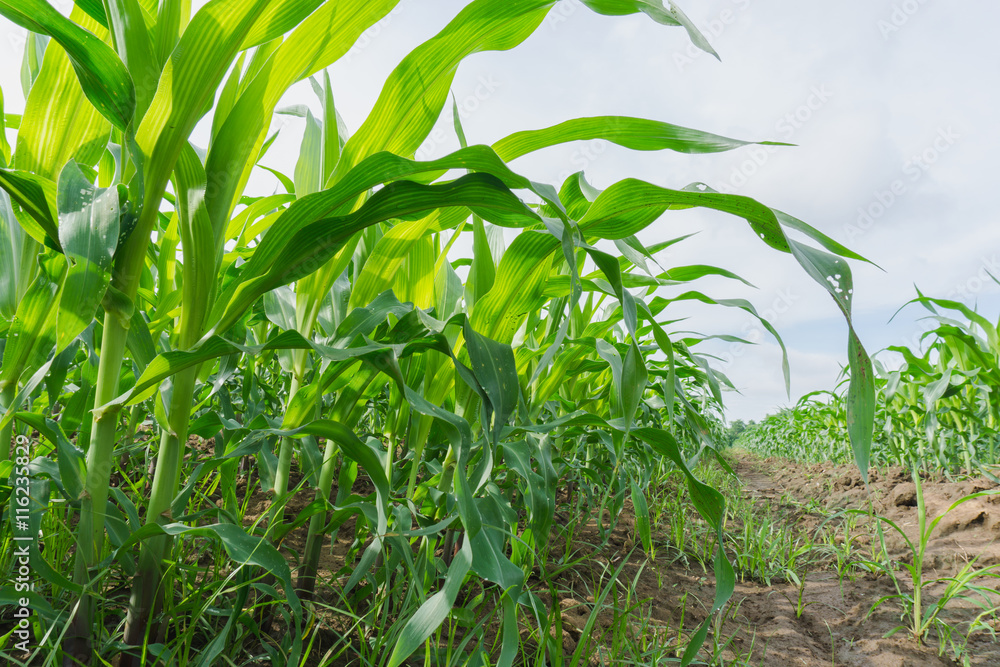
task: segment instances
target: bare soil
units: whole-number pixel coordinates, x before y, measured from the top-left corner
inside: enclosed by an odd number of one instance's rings
[[[868,611],[878,598],[897,592],[888,576],[865,575],[839,582],[835,572],[821,571],[808,576],[803,599],[811,603],[799,618],[785,596],[795,599],[796,586],[788,584],[770,587],[751,583],[738,584],[736,597],[743,600],[739,610],[763,650],[759,665],[870,665],[890,667],[957,664],[946,651],[942,657],[934,637],[925,645],[918,644],[904,629],[887,639],[883,636],[902,623],[898,606],[891,600],[869,616]],[[917,541],[918,523],[915,487],[909,472],[900,468],[872,471],[866,488],[855,465],[799,465],[782,460],[758,460],[738,459],[736,469],[744,484],[744,492],[765,504],[779,503],[788,496],[807,505],[812,500],[825,509],[873,509],[901,527],[910,541]],[[931,535],[924,563],[924,579],[952,576],[973,559],[978,567],[1000,564],[1000,494],[973,498],[947,513]],[[996,489],[996,485],[984,478],[962,481],[934,478],[921,481],[929,522],[946,512],[953,503],[967,495]],[[987,631],[972,634],[967,653],[971,665],[1000,665],[1000,647]],[[903,539],[894,530],[884,529],[890,557],[906,564],[913,561]],[[971,605],[957,602],[945,617],[958,628],[972,617]],[[867,517],[862,517],[858,541],[863,547],[870,534]],[[817,516],[798,513],[798,523],[808,525],[817,521]],[[995,579],[980,582],[995,589]],[[931,602],[941,587],[931,588]],[[897,576],[906,580],[909,573],[901,572]]]
[[[942,654],[936,635],[921,645],[904,629],[885,637],[903,623],[899,605],[891,600],[869,613],[876,601],[897,591],[888,575],[854,570],[850,576],[839,577],[832,559],[809,566],[797,615],[798,586],[791,582],[772,581],[771,585],[740,576],[724,622],[714,638],[728,646],[720,652],[721,664],[817,667],[842,666],[915,667],[959,664],[946,649]],[[632,609],[626,621],[606,607],[590,630],[584,665],[626,664],[608,650],[616,627],[637,640],[683,647],[706,616],[715,596],[714,573],[667,547],[658,548],[656,561],[649,560],[636,540],[634,511],[629,501],[603,546],[594,520],[576,530],[568,547],[555,526],[548,572],[555,572],[561,559],[580,561],[553,577],[561,617],[563,653],[569,657],[583,639],[587,621],[595,602],[596,585],[626,560],[618,580],[629,584],[637,596],[631,600],[617,599],[618,607]],[[745,497],[802,533],[814,534],[845,519],[838,510],[873,510],[898,524],[911,540],[917,539],[916,490],[907,470],[872,470],[866,487],[854,465],[806,464],[743,457],[732,460]],[[1000,564],[1000,495],[975,498],[954,509],[938,524],[927,550],[924,579],[950,576],[974,558],[978,567]],[[929,521],[964,496],[997,488],[986,479],[951,481],[940,478],[924,480],[923,489]],[[336,604],[335,582],[353,538],[353,525],[346,525],[334,548],[324,547],[317,592],[319,599]],[[969,666],[1000,666],[1000,645],[992,635],[995,626],[973,633],[965,651]],[[870,517],[858,515],[851,534],[858,554],[876,546]],[[964,631],[976,612],[970,604],[957,601],[944,616],[952,626]],[[910,561],[903,539],[886,528],[885,537],[890,556],[902,564]],[[294,554],[304,548],[305,526],[288,534],[283,545],[295,568]],[[248,519],[266,512],[271,498],[258,490],[249,501]],[[301,492],[289,502],[285,516],[293,516],[313,498]],[[528,582],[546,602],[553,594],[536,573]],[[530,626],[521,631],[528,649],[538,644]],[[320,625],[338,628],[337,618],[323,618]],[[988,578],[980,583],[996,590],[999,582]],[[572,518],[560,511],[557,521],[563,525]],[[928,590],[931,602],[941,585]],[[908,574],[899,570],[896,577],[907,582]]]
[[[899,606],[890,600],[869,614],[875,601],[897,592],[889,576],[858,572],[841,580],[830,561],[815,568],[805,578],[800,615],[796,613],[799,588],[793,583],[765,583],[739,579],[718,641],[731,643],[721,654],[724,663],[763,665],[915,667],[959,664],[946,652],[941,656],[935,636],[922,645],[903,629],[888,638],[884,637],[903,623]],[[834,509],[868,509],[870,500],[876,512],[893,519],[913,541],[918,528],[915,489],[908,472],[901,470],[873,471],[867,489],[854,466],[799,465],[785,461],[742,458],[734,461],[745,494],[764,511],[776,511],[801,530],[814,531]],[[973,558],[980,567],[1000,563],[1000,496],[974,498],[950,512],[938,525],[928,546],[924,579],[951,576]],[[650,615],[667,627],[676,628],[682,609],[687,614],[684,625],[692,632],[714,599],[714,578],[710,570],[690,569],[674,556],[647,563],[640,549],[634,552],[622,576],[635,581],[637,595],[648,600]],[[995,488],[985,479],[957,482],[931,479],[922,483],[929,521],[965,495]],[[562,600],[569,632],[565,647],[572,650],[580,639],[588,612],[587,583],[597,572],[568,574],[564,586],[577,592]],[[987,630],[974,633],[965,652],[971,665],[1000,665],[1000,647]],[[631,507],[627,508],[606,549],[592,557],[596,560],[611,560],[631,548],[633,538]],[[945,615],[950,624],[963,630],[974,615],[971,606],[958,602]],[[886,534],[890,556],[904,563],[908,560],[902,537]],[[863,549],[871,536],[868,517],[861,517],[855,531],[857,545]],[[581,543],[596,537],[593,524],[580,534]],[[984,584],[996,589],[995,580],[987,579]],[[940,586],[930,589],[933,602]],[[908,580],[907,572],[896,576]]]

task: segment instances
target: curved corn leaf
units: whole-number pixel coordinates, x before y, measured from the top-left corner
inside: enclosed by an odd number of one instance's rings
[[[14,159],[15,168],[55,181],[67,161],[72,158],[82,165],[95,165],[105,151],[112,125],[88,99],[66,51],[58,45],[45,49],[42,66],[26,97],[25,110],[17,136]],[[98,25],[88,20],[81,10],[74,8],[71,18],[85,28],[100,30]]]
[[[6,324],[13,319],[19,299],[23,292],[21,288],[21,254],[25,237],[17,220],[6,192],[0,192],[0,321]]]
[[[132,78],[138,79],[138,84],[135,88],[135,96],[133,113],[134,118],[141,119],[145,114],[156,88],[155,83],[161,71],[153,55],[153,45],[143,14],[143,9],[137,0],[105,0],[109,12],[105,15],[110,21],[104,26],[109,28],[113,44]]]
[[[449,567],[442,588],[423,603],[417,611],[407,622],[403,628],[388,659],[387,667],[398,667],[418,649],[444,621],[451,612],[465,578],[472,566],[472,542],[466,539]]]
[[[398,0],[351,0],[347,2],[327,2],[302,22],[273,52],[260,66],[260,70],[241,93],[214,140],[206,162],[207,179],[216,186],[207,195],[207,206],[213,223],[228,217],[249,178],[252,162],[251,157],[256,156],[264,142],[271,116],[278,102],[290,85],[328,66],[345,54],[364,31],[384,16],[397,4]]]
[[[372,111],[364,123],[345,145],[333,181],[338,180],[363,159],[382,150],[405,156],[413,155],[424,140],[441,114],[458,65],[466,56],[483,51],[512,49],[527,38],[537,27],[554,4],[554,0],[474,0],[435,36],[412,51],[389,76]]]
[[[581,2],[596,13],[615,16],[620,15],[627,15],[642,12],[658,23],[670,26],[683,26],[692,42],[699,48],[717,58],[720,58],[704,36],[676,4],[670,0],[668,10],[661,0],[581,0]]]
[[[310,14],[323,4],[324,0],[280,0],[272,2],[256,21],[251,31],[246,37],[241,48],[246,49],[268,42],[284,34],[301,23]]]
[[[4,111],[4,97],[2,87],[0,87],[0,168],[7,167],[11,159],[11,148],[6,136],[6,129],[7,123]]]
[[[160,524],[148,523],[130,535],[113,553],[114,559],[139,542],[160,535],[176,536],[209,537],[219,540],[228,555],[239,565],[255,565],[275,575],[283,583],[285,599],[298,619],[302,613],[302,607],[293,585],[289,568],[284,558],[274,547],[261,537],[248,535],[240,526],[229,523],[192,527],[179,523]]]
[[[164,67],[153,99],[137,130],[135,139],[142,163],[143,198],[137,229],[126,244],[122,265],[116,268],[116,276],[127,277],[121,286],[127,297],[132,298],[148,241],[167,182],[195,124],[204,114],[213,99],[218,86],[260,12],[269,4],[269,0],[211,0],[192,19]]]
[[[0,389],[16,384],[25,373],[33,373],[42,366],[50,355],[56,343],[56,318],[53,312],[58,303],[59,290],[67,268],[67,263],[61,255],[40,260],[41,269],[21,300],[7,335],[0,371]],[[7,406],[9,414],[15,406]]]
[[[69,501],[78,500],[84,488],[83,484],[86,474],[86,464],[84,452],[71,442],[57,422],[39,415],[28,412],[19,412],[14,416],[19,420],[29,425],[52,443],[56,449],[60,481]]]
[[[59,241],[56,207],[56,183],[48,179],[26,172],[0,169],[0,188],[4,189],[25,214],[17,219],[27,234],[38,242],[58,251],[62,251]]]
[[[129,72],[116,53],[96,36],[60,14],[44,0],[0,0],[0,13],[12,21],[33,32],[49,35],[66,50],[84,92],[93,105],[118,129],[124,131],[131,122],[135,111],[135,90]]]
[[[739,140],[649,119],[619,116],[600,116],[575,118],[544,129],[516,132],[494,143],[492,148],[507,162],[532,152],[571,141],[602,139],[632,150],[652,151],[657,150],[672,150],[677,152],[693,154],[722,152],[753,144],[770,145],[789,145],[770,141],[756,142]]]
[[[213,330],[224,330],[265,292],[308,275],[321,267],[358,231],[376,223],[393,218],[422,215],[435,208],[460,206],[470,208],[486,219],[521,227],[538,217],[511,193],[501,181],[487,174],[468,174],[449,184],[426,186],[407,181],[396,181],[381,189],[353,214],[322,219],[295,231],[291,225],[279,227],[280,219],[242,271],[238,282],[228,288],[212,318],[216,323]],[[275,258],[269,264],[253,261],[266,250]],[[292,214],[293,206],[283,218]]]

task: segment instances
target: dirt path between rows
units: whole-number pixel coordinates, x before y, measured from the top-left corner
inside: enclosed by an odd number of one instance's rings
[[[798,587],[790,583],[767,586],[749,581],[738,583],[734,599],[739,605],[736,620],[745,622],[756,642],[752,664],[775,665],[868,665],[887,667],[960,664],[950,658],[951,652],[938,656],[940,646],[935,636],[921,646],[903,629],[888,639],[883,636],[902,624],[899,604],[891,600],[869,615],[872,605],[881,597],[898,593],[889,576],[858,572],[841,580],[832,561],[806,575],[802,598],[806,607],[797,605]],[[872,471],[867,491],[855,466],[798,465],[785,461],[736,458],[736,471],[743,483],[743,493],[764,508],[777,509],[800,527],[812,532],[837,508],[867,509],[870,498],[876,512],[893,520],[912,540],[916,540],[917,522],[915,488],[906,470]],[[971,499],[946,515],[932,535],[927,552],[925,579],[954,575],[968,561],[978,556],[979,567],[1000,563],[1000,547],[996,540],[1000,523],[1000,496]],[[922,484],[929,518],[943,513],[951,503],[971,493],[986,491],[995,486],[984,479],[959,482],[928,480]],[[1000,648],[986,628],[972,635],[964,653],[970,665],[1000,665]],[[858,524],[852,531],[858,558],[872,553],[873,539],[868,516],[853,515]],[[958,601],[943,616],[954,626],[965,630],[974,614],[972,605]],[[903,538],[887,528],[886,541],[891,558],[910,563]],[[936,600],[941,587],[931,589],[930,601]],[[995,588],[995,579],[982,582]],[[896,575],[909,582],[907,572]]]
[[[743,573],[720,627],[710,632],[703,659],[717,647],[715,664],[817,667],[841,666],[910,667],[955,665],[1000,666],[1000,646],[993,636],[995,619],[968,640],[956,632],[951,638],[963,661],[955,661],[956,650],[933,634],[921,645],[904,628],[888,638],[884,636],[903,623],[899,604],[890,600],[869,614],[875,601],[898,592],[890,576],[854,568],[839,576],[835,558],[818,547],[802,558],[803,587],[777,577],[768,585]],[[712,571],[662,548],[652,563],[635,544],[634,517],[629,503],[603,550],[586,546],[598,542],[594,522],[581,530],[574,545],[577,556],[590,550],[588,560],[559,577],[565,653],[570,653],[585,639],[583,631],[594,601],[593,581],[628,557],[619,579],[646,603],[631,614],[625,631],[650,645],[683,644],[706,615],[715,594]],[[778,520],[815,539],[824,528],[851,540],[854,559],[870,558],[879,545],[867,516],[853,515],[854,526],[848,529],[842,508],[867,509],[870,500],[876,511],[894,520],[913,539],[917,524],[913,484],[904,470],[872,471],[868,492],[854,466],[800,465],[783,461],[737,457],[732,461],[742,484],[740,491],[760,515]],[[996,544],[1000,519],[999,497],[970,500],[941,522],[929,546],[927,579],[951,575],[978,553],[980,567],[1000,562],[1000,547]],[[935,517],[959,497],[994,486],[985,480],[954,482],[939,480],[923,484],[929,514]],[[634,657],[608,651],[621,618],[605,611],[589,636],[598,638],[589,655],[589,665],[634,664]],[[977,610],[971,604],[958,601],[942,616],[954,627],[966,631]],[[893,560],[906,561],[902,537],[887,536],[887,548]],[[904,593],[909,593],[908,574],[899,571]],[[940,585],[924,595],[935,601]],[[738,531],[740,526],[731,521],[726,530]],[[995,578],[982,582],[996,588]],[[726,549],[733,560],[732,544]]]
[[[993,617],[965,643],[964,633],[978,610],[968,603],[956,603],[942,616],[959,631],[941,641],[935,633],[923,645],[903,629],[886,639],[885,635],[904,623],[898,602],[890,600],[869,614],[875,602],[898,591],[887,574],[846,567],[839,574],[835,556],[816,546],[800,559],[801,588],[784,576],[773,577],[770,584],[742,571],[722,623],[712,629],[700,657],[704,661],[715,651],[715,664],[787,667],[916,667],[964,664],[977,667],[1000,667],[1000,644],[996,640],[997,621]],[[712,605],[716,589],[711,562],[703,563],[668,544],[669,516],[660,521],[655,561],[648,559],[637,539],[632,503],[626,499],[624,511],[604,541],[593,519],[575,528],[569,542],[559,526],[554,529],[546,566],[551,575],[543,582],[537,569],[528,582],[543,602],[559,609],[564,665],[583,642],[582,666],[674,664]],[[905,470],[872,471],[867,489],[854,466],[812,465],[727,455],[741,481],[737,493],[751,504],[752,516],[782,525],[820,545],[823,531],[832,532],[833,545],[850,541],[852,561],[873,557],[880,550],[868,516],[841,514],[844,509],[866,510],[869,506],[895,522],[913,539],[917,527],[914,486]],[[1000,495],[969,500],[941,521],[929,545],[926,579],[951,576],[973,557],[981,567],[1000,563]],[[984,479],[951,483],[942,479],[925,481],[924,490],[929,516],[937,516],[964,495],[995,489],[995,485]],[[321,599],[337,601],[328,588],[349,546],[349,540],[323,552]],[[551,649],[538,650],[537,626],[527,616],[521,639],[528,655],[545,656],[548,664],[559,664]],[[587,625],[601,590],[608,586],[608,576],[622,565],[615,593],[605,599],[592,627]],[[907,562],[902,537],[886,533],[889,554],[894,561]],[[563,527],[574,519],[569,512],[560,511],[556,522]],[[742,526],[731,518],[726,532],[736,534]],[[336,629],[339,621],[331,616],[320,623]],[[734,543],[727,543],[727,555],[735,562]],[[345,653],[344,665],[359,664]],[[705,539],[709,555],[712,540],[708,530]],[[995,589],[1000,579],[982,582]],[[928,591],[932,602],[941,586]],[[896,577],[907,579],[901,565]],[[956,650],[963,655],[963,662],[955,661]]]

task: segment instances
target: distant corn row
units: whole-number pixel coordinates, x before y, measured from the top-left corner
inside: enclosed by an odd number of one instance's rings
[[[896,346],[886,348],[895,363],[889,369],[877,360],[875,431],[871,455],[873,465],[915,465],[926,470],[975,471],[1000,463],[1000,334],[1000,323],[994,324],[962,303],[919,295],[912,302],[925,306],[934,325],[923,334],[919,348]],[[846,462],[854,458],[847,431],[845,385],[840,390],[814,392],[803,397],[793,408],[785,409],[746,428],[733,444],[765,456],[779,456],[797,460]]]

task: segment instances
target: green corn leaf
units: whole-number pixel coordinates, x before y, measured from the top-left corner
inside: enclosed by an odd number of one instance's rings
[[[369,259],[356,279],[350,296],[351,306],[356,307],[369,302],[378,294],[393,287],[396,277],[400,275],[407,259],[418,245],[433,229],[443,216],[450,216],[456,218],[465,218],[468,214],[466,209],[454,209],[449,211],[436,211],[419,220],[400,222],[382,236],[376,244]]]
[[[753,144],[768,145],[788,145],[769,141],[758,142],[738,140],[650,119],[617,116],[575,118],[547,128],[516,132],[494,143],[491,147],[507,162],[537,150],[572,141],[603,139],[632,150],[654,151],[659,150],[671,150],[682,153],[696,154],[722,152]]]
[[[313,343],[294,330],[289,330],[271,338],[264,345],[242,345],[214,336],[205,339],[190,351],[177,350],[164,353],[153,359],[131,389],[98,410],[125,404],[133,404],[148,398],[162,381],[180,371],[222,356],[240,354],[255,356],[269,350],[296,349],[307,349],[324,358],[336,362],[357,359],[369,354],[383,350],[382,346],[373,342],[361,346],[349,347],[335,347]],[[390,315],[400,317],[411,309],[397,300],[390,294],[385,294],[368,306],[354,311],[338,327],[337,338],[340,343],[349,343],[361,336],[367,336]]]
[[[720,267],[705,265],[690,265],[686,266],[672,267],[658,276],[659,278],[680,283],[687,283],[706,276],[720,276],[738,281],[750,287],[757,287],[740,276],[726,269]]]
[[[184,281],[182,285],[182,301],[184,305],[178,329],[179,342],[185,348],[201,338],[206,317],[212,306],[218,285],[216,277],[221,260],[223,227],[213,228],[205,206],[206,178],[203,165],[191,146],[187,144],[182,150],[177,162],[175,172],[175,182],[178,195],[178,230],[184,253]]]
[[[29,31],[25,42],[20,77],[23,95],[27,98],[32,87],[39,74],[44,56],[45,50],[49,40],[47,36]]]
[[[346,144],[333,180],[338,180],[363,159],[380,151],[386,151],[405,156],[413,155],[436,123],[445,104],[457,67],[465,57],[482,51],[511,49],[521,43],[535,30],[554,3],[549,0],[476,0],[467,6],[437,35],[412,51],[389,76],[373,109],[364,123]]]
[[[799,263],[813,279],[827,290],[842,312],[848,324],[848,356],[851,373],[846,406],[847,425],[855,460],[863,480],[867,482],[876,406],[875,398],[874,371],[871,360],[863,346],[853,327],[851,308],[853,297],[853,281],[850,269],[844,260],[792,240],[789,247]]]
[[[299,279],[317,270],[333,257],[355,233],[378,222],[393,218],[418,217],[435,208],[457,206],[470,207],[487,219],[518,225],[538,217],[495,178],[484,174],[469,174],[449,184],[426,186],[406,181],[394,182],[381,189],[356,212],[347,216],[322,219],[305,227],[293,235],[282,229],[282,238],[276,242],[283,245],[270,268],[248,262],[236,287],[229,290],[233,295],[224,312],[217,316],[216,328],[223,330],[265,292]],[[279,229],[276,225],[267,239],[272,239]],[[263,242],[257,252],[264,248]]]
[[[516,595],[525,581],[525,573],[506,556],[505,541],[509,534],[498,501],[492,496],[475,499],[484,519],[484,528],[470,539],[473,556],[472,569],[474,573],[488,581],[496,583],[505,591],[505,595]]]
[[[38,472],[44,471],[44,465],[51,462],[40,458],[33,460],[28,469],[31,479],[23,478],[17,485],[25,484],[29,489],[29,504],[28,529],[15,537],[30,538],[24,542],[28,547],[30,567],[33,575],[53,585],[67,590],[77,595],[82,594],[83,588],[69,580],[50,565],[39,549],[40,542],[36,537],[41,529],[43,516],[49,511],[49,502],[51,494],[51,481],[36,476]],[[12,526],[18,525],[17,520],[25,518],[16,514],[15,510],[18,504],[13,502],[8,504],[10,522]]]
[[[581,0],[581,2],[596,13],[614,16],[634,14],[640,12],[645,14],[658,23],[670,26],[683,26],[694,45],[717,58],[720,58],[704,36],[693,23],[674,2],[669,1],[669,9],[665,7],[662,0]]]
[[[56,347],[58,352],[90,325],[110,283],[110,269],[119,234],[119,199],[117,189],[95,188],[85,177],[72,159],[61,173],[58,186],[57,203],[60,218],[59,239],[70,265],[64,281],[60,302],[58,332]]]
[[[66,51],[55,43],[45,50],[43,63],[26,96],[25,110],[18,133],[13,164],[19,169],[55,181],[67,161],[72,158],[82,165],[95,165],[104,152],[112,128],[111,124],[88,99]],[[100,26],[93,22],[78,8],[74,8],[70,18],[91,31],[101,31]]]
[[[230,66],[243,40],[262,10],[269,4],[269,0],[210,0],[192,19],[163,69],[155,95],[136,132],[135,140],[142,164],[143,200],[136,229],[124,248],[123,260],[115,270],[118,276],[139,276],[150,233],[157,218],[159,205],[170,176],[194,126],[207,110],[223,77]],[[120,286],[130,299],[138,285],[132,278]],[[219,227],[224,228],[224,222],[220,221]]]
[[[61,255],[41,260],[41,269],[21,300],[7,335],[0,372],[0,389],[17,383],[24,373],[33,373],[43,365],[54,349],[56,340],[56,318],[53,313],[58,303],[58,293],[68,264]],[[9,412],[16,406],[7,406]]]
[[[181,370],[195,366],[205,361],[231,354],[241,354],[256,355],[264,351],[286,349],[310,349],[315,353],[334,361],[353,359],[368,353],[381,350],[380,346],[374,344],[347,349],[336,349],[311,343],[295,331],[286,331],[272,338],[266,344],[255,346],[238,345],[216,336],[203,340],[197,347],[190,351],[174,351],[163,353],[151,361],[132,389],[105,405],[99,407],[98,412],[121,404],[130,405],[140,402],[150,397],[162,381]]]
[[[324,0],[279,0],[271,2],[254,24],[253,28],[246,37],[241,48],[246,49],[268,42],[284,34],[297,26],[322,4]]]
[[[536,183],[515,174],[488,147],[474,146],[430,162],[416,162],[385,152],[370,157],[356,167],[333,187],[297,201],[272,226],[243,270],[247,274],[260,274],[273,264],[282,246],[303,228],[324,218],[340,215],[339,211],[363,193],[387,181],[414,177],[421,174],[437,174],[449,169],[463,168],[496,176],[510,189],[527,189],[549,202],[558,203],[558,196],[551,187]],[[392,270],[383,273],[378,265],[372,270],[379,270],[382,281],[362,292],[362,296],[352,297],[355,305],[363,305],[363,296],[373,296],[390,285],[385,281],[406,254],[407,246],[401,245],[399,254],[393,253],[395,263],[387,266]],[[523,226],[538,219],[533,215],[528,218],[507,219],[508,224]],[[238,288],[238,283],[229,287],[218,308],[231,298],[230,294]],[[410,238],[419,239],[421,234],[415,233]],[[219,319],[217,312],[211,319]]]
[[[403,628],[388,659],[387,667],[398,667],[423,644],[450,614],[466,576],[471,568],[473,556],[471,540],[464,540],[462,546],[449,567],[442,588],[424,602]]]
[[[66,50],[84,92],[93,105],[118,129],[124,131],[132,121],[135,108],[135,90],[129,72],[116,53],[96,36],[60,14],[44,0],[0,0],[0,13],[12,21],[33,32],[49,35]]]
[[[351,0],[347,2],[326,2],[310,15],[259,65],[260,69],[241,93],[214,140],[206,164],[207,181],[216,184],[207,201],[210,217],[215,221],[228,218],[250,176],[252,157],[258,155],[263,144],[274,109],[290,85],[328,66],[345,54],[364,31],[384,16],[397,4],[398,0]]]
[[[11,148],[6,136],[6,128],[7,124],[6,117],[4,113],[4,97],[2,88],[0,88],[0,168],[7,167],[11,159]]]
[[[155,24],[151,36],[154,52],[154,56],[161,68],[168,59],[179,41],[181,35],[186,28],[190,15],[191,7],[188,0],[163,0],[159,5]],[[145,3],[149,0],[141,0]]]
[[[52,606],[49,600],[35,592],[31,591],[16,591],[15,586],[5,586],[0,591],[0,603],[10,608],[21,605],[21,598],[28,598],[30,607],[34,611],[49,624],[53,624],[58,622],[59,614]]]
[[[21,209],[25,215],[18,218],[25,232],[38,242],[58,251],[62,251],[59,241],[56,200],[56,183],[45,178],[23,171],[0,169],[0,188],[4,189]]]
[[[74,4],[81,9],[95,21],[103,27],[107,29],[108,25],[107,15],[102,0],[74,0]]]
[[[753,304],[743,299],[715,299],[698,291],[690,290],[668,300],[655,296],[651,301],[650,309],[654,313],[659,313],[668,302],[678,302],[692,300],[696,300],[704,303],[736,308],[743,310],[758,320],[761,324],[775,339],[782,351],[782,370],[786,388],[786,392],[790,392],[790,372],[787,351],[783,339],[771,323],[764,318],[760,316]]]
[[[719,492],[699,481],[688,468],[677,442],[668,432],[659,429],[641,428],[633,431],[635,435],[648,444],[657,452],[669,458],[678,466],[688,479],[688,486],[692,501],[698,511],[712,526],[716,531],[719,545],[715,554],[716,596],[710,613],[714,614],[722,609],[731,597],[735,589],[735,573],[721,546],[724,542],[723,535],[723,527],[725,519],[725,500]],[[711,615],[692,638],[691,642],[682,659],[682,664],[689,664],[696,655],[707,635],[708,623],[712,620]]]
[[[72,501],[79,499],[84,488],[84,481],[86,474],[86,464],[84,452],[70,441],[58,423],[41,415],[28,412],[20,412],[15,415],[17,419],[29,425],[55,445],[60,480],[63,488],[68,495],[67,499]]]
[[[112,555],[116,558],[141,541],[160,535],[202,537],[217,539],[230,557],[240,566],[247,565],[257,566],[275,575],[283,584],[285,598],[297,618],[302,614],[301,602],[295,592],[289,568],[283,557],[274,547],[261,537],[248,535],[240,526],[228,523],[196,527],[192,527],[177,523],[162,525],[155,523],[148,523],[130,536]]]
[[[160,69],[154,57],[152,41],[143,16],[143,10],[137,0],[106,0],[109,27],[113,45],[133,78],[138,82],[135,87],[134,118],[142,119],[156,89],[155,83],[159,76]]]
[[[463,331],[473,372],[488,397],[493,419],[492,429],[494,445],[498,442],[501,430],[510,418],[516,408],[520,392],[516,363],[510,346],[498,343],[478,334],[466,322]]]
[[[13,319],[22,290],[20,285],[22,273],[22,251],[26,238],[17,220],[6,192],[0,192],[0,320],[8,323]]]
[[[470,302],[473,306],[478,299],[492,288],[496,272],[491,250],[484,222],[476,215],[473,220],[473,262],[470,271],[469,286],[472,298]]]
[[[905,304],[900,309],[912,303],[920,303],[936,314],[931,305],[935,305],[950,310],[954,310],[959,312],[982,329],[987,338],[987,345],[994,350],[1000,349],[1000,336],[998,336],[997,327],[984,317],[961,302],[948,299],[942,299],[927,297],[918,291],[918,296]]]
[[[320,190],[323,170],[323,144],[322,139],[323,129],[319,121],[310,112],[306,111],[306,126],[294,173],[295,195],[299,198],[311,194]]]
[[[535,457],[539,462],[540,474],[535,472],[531,463],[531,449],[528,440],[518,440],[514,441],[505,441],[502,446],[506,464],[521,476],[525,483],[527,504],[530,510],[529,516],[532,530],[537,544],[544,545],[547,541],[555,513],[555,499],[550,490],[549,484],[555,481],[552,477],[554,470],[550,471],[551,459],[546,467],[544,452],[536,452]]]
[[[350,136],[345,123],[336,108],[332,92],[332,88],[328,72],[324,69],[323,76],[323,86],[319,92],[323,108],[323,121],[322,125],[323,133],[323,157],[322,162],[323,166],[321,186],[328,182],[339,161],[344,145]]]
[[[649,509],[643,491],[639,485],[632,481],[630,487],[630,493],[633,505],[635,516],[635,525],[644,549],[647,555],[652,557],[653,549]]]

